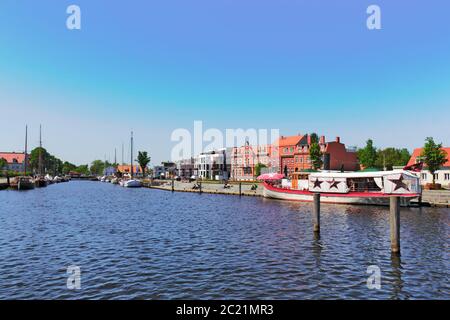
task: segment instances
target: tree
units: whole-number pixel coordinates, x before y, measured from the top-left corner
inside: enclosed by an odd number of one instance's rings
[[[142,170],[143,176],[145,176],[146,171],[147,167],[151,160],[151,159],[146,151],[139,151],[138,154],[137,160]]]
[[[86,163],[86,165],[81,165],[77,167],[76,168],[74,171],[80,174],[87,175],[89,174],[89,167]]]
[[[392,170],[394,166],[405,166],[409,160],[410,154],[408,150],[404,148],[405,149],[398,149],[390,147],[388,148],[378,150],[374,167],[379,168],[385,168],[388,170]]]
[[[91,164],[90,168],[90,172],[95,175],[102,175],[105,168],[105,164],[103,161],[99,160],[94,160]]]
[[[322,167],[323,163],[322,155],[323,155],[320,148],[318,135],[316,133],[311,133],[310,135],[310,139],[311,143],[310,145],[309,154],[311,162],[311,165],[314,170],[316,170]]]
[[[76,171],[77,167],[77,166],[73,164],[66,161],[66,162],[63,163],[62,172],[64,174],[68,174],[72,171]]]
[[[260,174],[261,176],[261,170],[262,168],[266,168],[267,166],[265,164],[259,163],[255,165],[255,175],[257,178]]]
[[[432,137],[427,137],[425,141],[426,141],[421,156],[428,169],[432,175],[433,179],[433,187],[435,184],[435,178],[434,174],[447,160],[447,153],[442,148],[442,143],[438,144],[435,143]]]
[[[6,168],[7,162],[4,158],[0,158],[0,170],[2,170],[5,166]]]
[[[357,155],[360,162],[365,168],[368,168],[375,167],[377,158],[377,151],[375,147],[373,146],[373,142],[370,138],[366,143],[366,147],[358,150]]]

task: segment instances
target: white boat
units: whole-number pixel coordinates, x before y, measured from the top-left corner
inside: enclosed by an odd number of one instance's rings
[[[129,179],[131,180],[124,180],[123,182],[123,186],[129,188],[138,188],[142,187],[142,185],[141,181],[133,179]]]
[[[62,178],[58,176],[55,176],[53,179],[54,182],[58,183],[62,182]]]
[[[321,202],[326,203],[351,204],[388,205],[390,196],[400,196],[401,205],[405,206],[408,205],[410,200],[421,196],[421,189],[418,176],[411,172],[403,170],[394,170],[392,171],[358,172],[320,172],[307,174],[303,173],[296,173],[291,176],[291,179],[284,179],[277,181],[264,181],[264,189],[263,193],[265,197],[284,200],[289,200],[311,202],[315,193],[320,193]]]
[[[115,178],[112,178],[110,182],[112,183],[110,184],[119,184],[119,179],[117,177],[113,177]]]

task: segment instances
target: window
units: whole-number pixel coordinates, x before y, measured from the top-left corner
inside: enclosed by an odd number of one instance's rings
[[[435,173],[434,175],[434,179],[437,180],[438,180],[438,173]]]
[[[290,150],[291,153],[295,152],[294,151],[294,147],[291,147]]]
[[[450,173],[445,173],[444,176],[444,180],[450,180]]]
[[[422,173],[421,176],[422,180],[426,180],[427,178],[427,174],[426,173]]]

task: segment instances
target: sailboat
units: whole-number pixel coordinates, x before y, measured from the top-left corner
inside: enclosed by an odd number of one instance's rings
[[[38,174],[35,179],[35,186],[39,188],[42,187],[47,187],[48,183],[47,179],[44,177],[43,172],[43,164],[42,145],[42,133],[41,126],[40,124],[39,140],[40,138],[39,145],[39,157],[38,170]]]
[[[24,175],[13,178],[11,182],[10,183],[10,187],[14,189],[21,190],[27,190],[34,189],[35,187],[34,181],[32,177],[26,176],[27,170],[27,163],[28,159],[27,150],[27,127],[26,125],[25,142],[24,164]]]
[[[137,180],[138,179],[133,179],[134,172],[133,163],[133,132],[131,132],[131,158],[130,175],[130,179],[126,180],[124,180],[122,185],[125,187],[132,188],[137,188],[142,187],[141,181]]]

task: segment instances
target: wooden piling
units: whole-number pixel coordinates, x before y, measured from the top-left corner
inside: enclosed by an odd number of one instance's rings
[[[390,228],[391,250],[392,253],[400,253],[400,198],[397,196],[390,196]]]
[[[8,187],[10,187],[10,179],[9,174],[10,173],[6,172],[6,176],[7,182]]]
[[[171,188],[173,193],[175,191],[174,186],[174,178],[172,178],[172,183]]]
[[[201,195],[202,191],[202,183],[200,180],[199,185],[199,192]]]
[[[239,196],[243,195],[242,194],[242,184],[243,183],[239,182]]]
[[[314,220],[313,231],[316,233],[320,233],[320,194],[318,193],[314,193],[313,198],[313,212]]]

